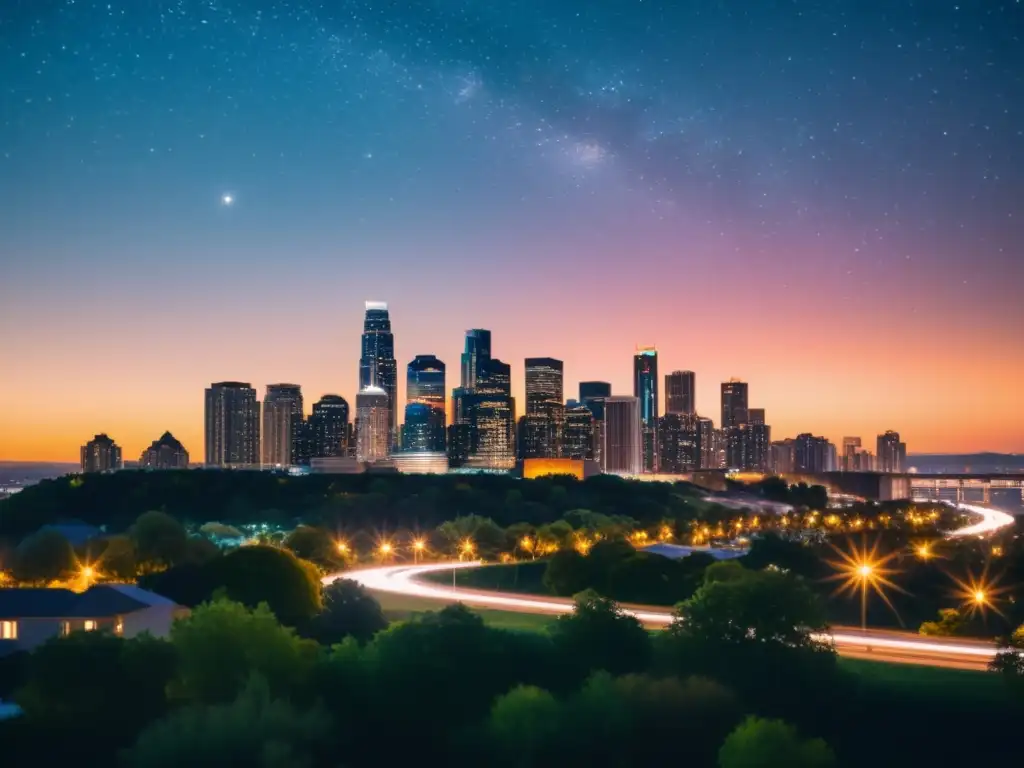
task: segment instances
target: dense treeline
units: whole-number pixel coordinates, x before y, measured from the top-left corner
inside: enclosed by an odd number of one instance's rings
[[[1014,725],[1024,712],[1018,689],[1000,686],[998,678],[951,678],[949,688],[903,687],[873,674],[852,674],[839,665],[833,650],[810,636],[825,624],[821,603],[802,578],[778,570],[751,571],[734,562],[710,566],[696,592],[677,608],[677,623],[653,636],[611,602],[589,591],[578,596],[575,613],[558,619],[546,632],[526,633],[495,629],[460,605],[385,628],[378,605],[354,582],[336,581],[319,594],[314,616],[285,618],[265,603],[251,607],[219,597],[174,625],[168,641],[145,637],[127,640],[98,633],[75,633],[42,646],[2,676],[26,715],[0,724],[5,764],[167,766],[402,766],[406,765],[609,766],[666,762],[725,768],[945,764],[1012,757],[1017,749]],[[267,549],[299,578],[308,573],[292,556]],[[246,603],[259,598],[259,590],[250,586]]]

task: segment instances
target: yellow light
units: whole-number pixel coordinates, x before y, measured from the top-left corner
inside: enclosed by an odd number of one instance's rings
[[[417,551],[422,551],[425,547],[425,543],[423,539],[418,539],[413,542],[413,548]]]
[[[382,542],[379,547],[381,554],[386,555],[392,553],[392,545],[388,542]]]
[[[472,541],[467,538],[462,542],[461,546],[461,550],[463,554],[467,555],[471,554],[474,550],[474,545]]]
[[[346,554],[349,550],[348,544],[343,541],[339,541],[336,546],[339,553]]]
[[[524,536],[520,541],[520,545],[522,549],[528,551],[532,550],[534,545],[532,540],[529,536]]]
[[[862,578],[867,578],[871,576],[873,572],[873,567],[868,564],[863,564],[858,567],[858,572]]]
[[[920,545],[917,550],[917,555],[923,559],[928,559],[931,555],[930,550],[927,545]]]
[[[81,570],[81,575],[83,579],[87,580],[91,580],[95,574],[94,569],[90,566],[84,566]]]
[[[978,590],[974,592],[973,598],[975,603],[980,604],[984,604],[987,600],[986,593],[982,590]]]

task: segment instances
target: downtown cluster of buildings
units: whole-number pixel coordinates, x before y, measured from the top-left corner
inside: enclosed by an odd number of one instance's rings
[[[406,401],[398,403],[398,372],[391,321],[386,303],[366,302],[359,366],[359,388],[353,409],[341,395],[324,394],[307,413],[299,384],[269,384],[261,403],[248,382],[226,381],[212,384],[205,392],[205,464],[214,467],[253,468],[309,467],[312,471],[344,472],[387,467],[409,472],[442,472],[451,469],[510,471],[521,461],[539,462],[553,470],[553,462],[575,462],[607,473],[676,475],[703,469],[815,474],[834,470],[900,472],[906,470],[906,448],[895,431],[878,436],[876,455],[864,450],[859,437],[844,438],[841,454],[827,438],[806,434],[773,443],[764,408],[749,408],[747,383],[733,379],[721,385],[721,419],[719,425],[697,412],[694,371],[673,371],[664,377],[664,408],[662,412],[657,349],[638,347],[633,360],[633,394],[616,396],[608,382],[581,381],[576,399],[565,399],[563,361],[550,357],[525,359],[525,408],[521,416],[511,392],[510,365],[493,356],[490,330],[467,330],[457,385],[448,397],[447,365],[433,355],[417,355],[406,367]],[[188,453],[168,432],[143,453],[141,466],[175,468],[188,464]],[[120,450],[107,435],[99,435],[82,449],[83,471],[96,471],[120,467]]]

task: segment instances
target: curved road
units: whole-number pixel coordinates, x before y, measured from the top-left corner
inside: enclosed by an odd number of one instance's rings
[[[332,575],[324,579],[326,583],[342,577],[354,580],[370,590],[416,597],[448,603],[461,602],[469,606],[524,613],[557,615],[572,611],[572,600],[560,598],[445,586],[421,579],[426,573],[449,572],[454,576],[456,570],[479,567],[483,563],[474,561],[388,566],[355,570]],[[910,664],[921,664],[953,668],[984,669],[996,653],[994,644],[982,640],[927,638],[912,633],[881,630],[862,631],[858,628],[835,627],[830,635],[821,639],[832,639],[838,652],[844,656]],[[946,534],[953,537],[989,534],[1014,522],[1013,517],[1001,511],[959,503],[960,508],[980,516],[982,521]],[[671,611],[651,606],[624,605],[623,609],[651,628],[665,627],[672,621]]]

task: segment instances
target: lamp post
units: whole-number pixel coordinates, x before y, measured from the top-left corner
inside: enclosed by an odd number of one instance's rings
[[[422,539],[416,539],[413,543],[414,560],[414,564],[418,564],[418,560],[420,555],[425,549],[425,541]]]
[[[861,624],[862,632],[866,637],[866,620],[867,598],[867,590],[872,577],[874,570],[873,566],[867,563],[862,563],[857,569],[859,579],[861,596]]]

